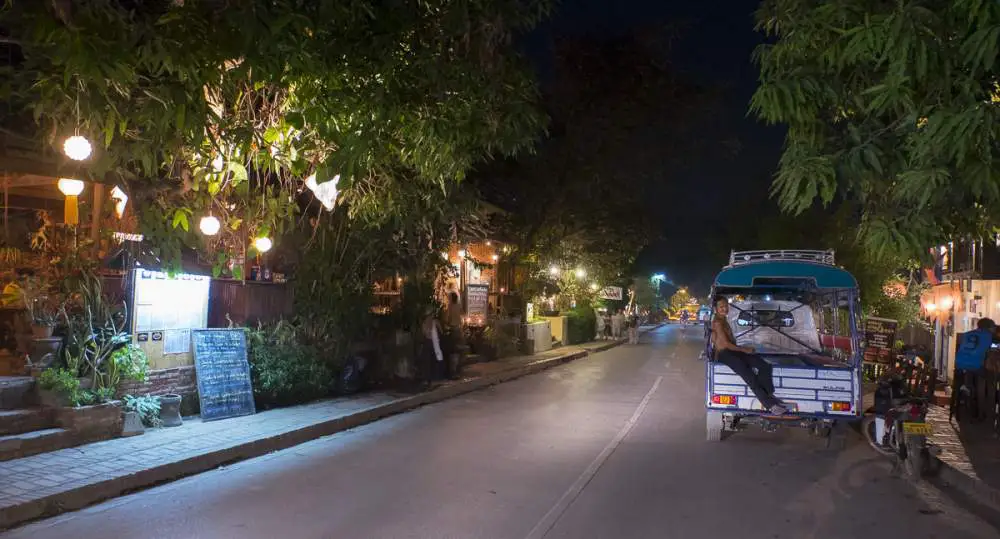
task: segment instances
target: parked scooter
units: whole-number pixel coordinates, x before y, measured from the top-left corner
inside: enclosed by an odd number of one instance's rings
[[[892,376],[879,382],[875,395],[875,405],[862,422],[862,432],[869,444],[875,449],[885,455],[895,457],[897,467],[902,466],[906,473],[915,479],[919,479],[927,475],[932,469],[934,458],[940,453],[940,449],[928,443],[928,437],[932,432],[932,428],[926,421],[928,402],[926,398],[906,396],[904,381],[897,376]]]

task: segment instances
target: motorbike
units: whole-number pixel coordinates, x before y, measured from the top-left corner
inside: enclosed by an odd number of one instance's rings
[[[940,449],[928,442],[928,437],[933,431],[926,419],[929,404],[927,398],[910,396],[905,393],[903,381],[897,376],[879,381],[875,396],[875,405],[862,421],[862,433],[870,446],[882,454],[895,458],[897,468],[901,467],[911,478],[920,479],[930,473]]]

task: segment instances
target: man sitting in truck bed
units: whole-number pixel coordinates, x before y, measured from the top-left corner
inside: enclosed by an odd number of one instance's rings
[[[774,395],[774,389],[771,365],[760,356],[754,353],[753,348],[737,346],[734,334],[728,322],[729,302],[727,298],[721,295],[713,298],[715,314],[712,324],[712,337],[715,359],[729,367],[744,380],[765,409],[776,415],[786,414],[787,408]]]

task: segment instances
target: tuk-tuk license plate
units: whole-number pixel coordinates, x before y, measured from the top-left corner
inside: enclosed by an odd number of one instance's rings
[[[908,434],[925,435],[932,435],[932,427],[926,423],[904,422],[903,425],[903,429],[904,433]]]

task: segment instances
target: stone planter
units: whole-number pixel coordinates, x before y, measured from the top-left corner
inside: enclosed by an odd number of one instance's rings
[[[62,342],[62,338],[54,338],[50,336],[46,338],[36,338],[32,340],[30,359],[32,367],[40,369],[44,369],[50,367],[58,358],[58,353]]]
[[[138,412],[125,412],[122,432],[122,436],[128,437],[143,434],[145,429]]]
[[[46,408],[60,408],[69,406],[69,400],[65,395],[49,390],[38,389],[37,392],[39,405]]]
[[[164,427],[174,427],[182,425],[183,421],[180,414],[180,408],[182,397],[178,395],[169,394],[171,395],[164,395],[159,397],[160,407],[160,417]]]
[[[89,439],[118,437],[122,433],[123,419],[120,401],[112,401],[107,403],[90,406],[74,407],[63,407],[55,410],[55,422],[57,426],[73,431]]]

